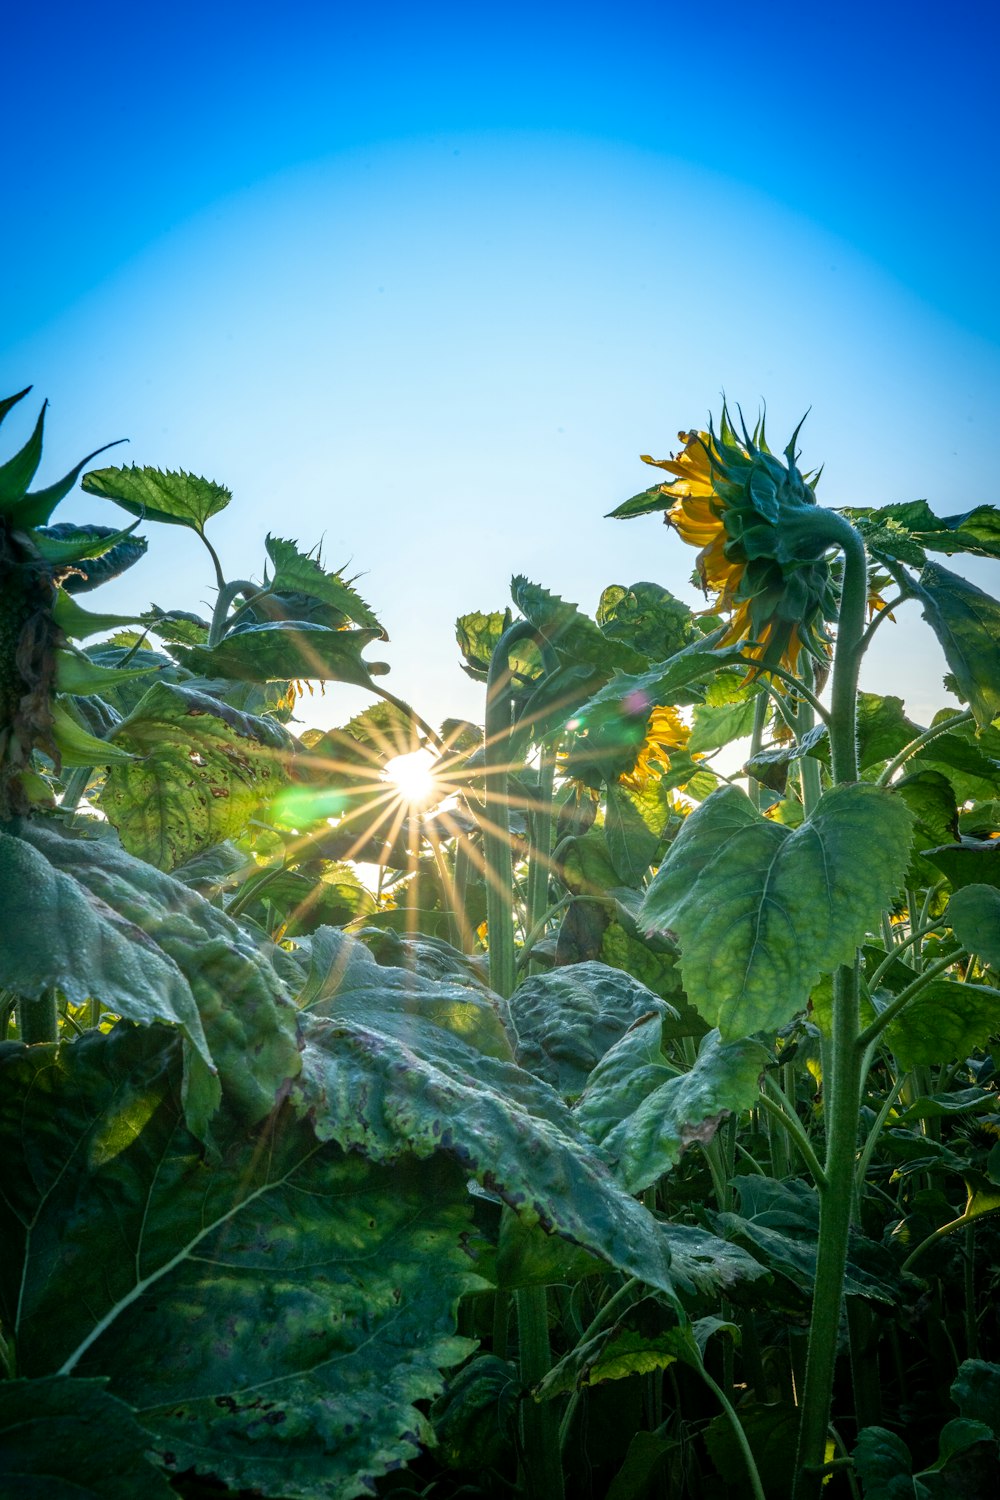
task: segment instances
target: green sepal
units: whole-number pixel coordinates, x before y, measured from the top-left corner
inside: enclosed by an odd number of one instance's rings
[[[140,523],[141,518],[127,528],[116,531],[101,526],[85,525],[73,527],[59,527],[60,535],[51,535],[43,528],[31,532],[32,541],[43,559],[55,565],[67,565],[80,561],[101,558],[119,544],[130,537]]]
[[[52,701],[53,729],[53,739],[64,767],[91,767],[133,762],[136,758],[132,753],[91,734],[78,723],[64,701],[57,697]]]
[[[69,649],[58,649],[56,653],[56,687],[59,692],[83,696],[100,692],[105,688],[117,686],[123,681],[142,677],[157,669],[154,665],[135,668],[110,668],[91,661],[84,653]]]
[[[60,588],[56,593],[52,611],[53,618],[64,634],[71,639],[82,640],[92,635],[143,623],[141,617],[98,613],[89,611],[77,603],[75,598]]]
[[[0,467],[0,514],[11,517],[24,495],[41,461],[45,414],[48,402],[43,404],[32,433],[25,445],[9,460]]]

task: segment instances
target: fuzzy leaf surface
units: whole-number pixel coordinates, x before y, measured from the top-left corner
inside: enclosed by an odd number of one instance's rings
[[[975,1048],[983,1045],[1000,1030],[1000,991],[987,986],[940,978],[933,981],[910,1002],[899,1016],[885,1030],[886,1041],[900,1063],[905,1069],[946,1063],[967,1056]]]
[[[100,808],[117,829],[127,851],[166,871],[217,843],[240,835],[260,803],[284,784],[289,737],[276,722],[245,714],[212,697],[180,685],[158,682],[151,686],[132,712],[114,731],[111,740],[142,759],[111,770],[99,800]]]
[[[237,1135],[212,1170],[182,1124],[177,1049],[166,1032],[125,1027],[60,1048],[17,1049],[4,1058],[0,1127],[5,1163],[2,1209],[7,1246],[0,1283],[26,1373],[110,1377],[110,1391],[133,1407],[168,1473],[194,1468],[229,1485],[301,1500],[345,1500],[374,1493],[375,1477],[413,1456],[430,1431],[412,1402],[434,1398],[442,1387],[441,1370],[470,1353],[469,1340],[454,1337],[459,1295],[484,1284],[476,1272],[469,1200],[453,1162],[400,1160],[392,1172],[317,1141],[308,1126],[279,1111],[256,1139]]]
[[[639,922],[650,934],[672,929],[680,939],[682,976],[689,999],[706,1019],[718,1026],[724,1041],[782,1026],[804,1007],[815,980],[853,957],[854,950],[899,889],[908,864],[912,816],[899,800],[871,785],[837,786],[821,798],[811,818],[793,831],[760,817],[742,791],[725,786],[689,816],[646,893]]]
[[[101,915],[102,925],[91,939],[95,956],[92,978],[80,973],[81,948],[67,941],[57,973],[37,967],[35,994],[43,983],[87,989],[115,1011],[143,1021],[164,1017],[162,1009],[138,1016],[126,990],[135,967],[147,975],[179,974],[192,995],[204,1034],[196,1043],[200,1052],[205,1040],[220,1080],[205,1077],[204,1086],[189,1080],[186,1102],[189,1123],[201,1134],[218,1103],[219,1081],[231,1108],[252,1124],[271,1111],[279,1088],[300,1069],[295,1013],[283,984],[245,931],[214,906],[178,881],[127,854],[108,839],[71,838],[39,821],[18,824],[20,840],[34,849],[61,878],[55,898],[69,902],[73,913],[89,908]],[[119,989],[108,990],[96,963],[108,951],[105,923],[132,946],[116,960],[123,966]],[[39,913],[51,907],[37,905],[31,923],[51,944],[60,925],[58,916],[39,921]],[[180,1018],[195,1041],[195,1018],[185,1011]],[[26,928],[10,923],[8,929],[21,942]]]
[[[968,952],[977,954],[986,962],[1000,970],[1000,890],[990,886],[970,884],[955,893],[949,902],[947,918],[957,939]]]
[[[618,1186],[604,1161],[556,1093],[543,1082],[477,1045],[483,1026],[482,1002],[474,989],[464,989],[460,998],[427,980],[425,989],[413,982],[419,977],[402,970],[399,991],[388,990],[392,970],[374,965],[369,989],[362,964],[353,969],[354,989],[326,1001],[327,1018],[315,1017],[315,1004],[306,1023],[303,1073],[292,1094],[299,1109],[310,1116],[317,1135],[380,1162],[393,1162],[408,1151],[422,1158],[440,1150],[457,1159],[465,1173],[501,1196],[529,1224],[539,1223],[614,1265],[670,1293],[669,1253],[648,1213]]]
[[[600,1059],[642,1018],[651,1014],[658,1020],[667,1007],[649,988],[624,971],[599,962],[580,962],[530,977],[515,991],[509,1003],[516,1039],[515,1055],[519,1064],[571,1099],[581,1094]]]

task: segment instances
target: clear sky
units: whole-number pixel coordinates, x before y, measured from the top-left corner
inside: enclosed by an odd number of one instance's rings
[[[45,483],[103,440],[130,437],[114,461],[187,468],[229,484],[236,498],[212,528],[230,576],[261,575],[265,530],[323,546],[329,565],[348,563],[389,630],[390,686],[429,716],[481,716],[480,692],[458,669],[452,622],[460,611],[503,608],[516,571],[593,610],[603,585],[653,578],[687,597],[693,555],[653,519],[611,523],[603,513],[651,481],[637,454],[663,456],[727,394],[753,416],[766,400],[771,440],[783,439],[808,406],[802,462],[826,465],[819,496],[831,505],[926,498],[945,515],[993,500],[1000,369],[997,8],[958,0],[933,29],[913,5],[669,4],[354,7],[340,4],[73,5],[24,6],[4,19],[7,224],[0,245],[0,394],[36,385],[4,432],[24,437],[34,396],[51,398]],[[101,597],[107,607],[198,606],[210,598],[210,571],[193,536],[149,526],[150,557]],[[884,626],[867,685],[904,694],[918,718],[942,701],[943,662],[929,636]],[[334,685],[312,711],[318,722],[341,722],[367,699]],[[116,520],[112,506],[80,496],[64,504],[60,518]],[[978,563],[965,571],[996,593],[1000,570]]]

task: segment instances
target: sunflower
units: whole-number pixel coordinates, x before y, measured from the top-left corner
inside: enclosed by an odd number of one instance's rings
[[[639,791],[670,768],[670,750],[684,749],[690,737],[690,729],[684,723],[676,707],[670,706],[657,706],[652,709],[647,723],[645,736],[630,772],[618,776],[619,783],[630,790]]]
[[[713,596],[709,611],[730,616],[724,644],[749,640],[747,654],[765,668],[780,665],[793,672],[802,648],[825,662],[830,642],[823,621],[837,618],[837,589],[825,558],[830,539],[808,523],[816,513],[815,474],[804,474],[797,468],[796,431],[784,451],[785,463],[773,455],[767,445],[762,424],[738,437],[724,407],[719,430],[680,432],[681,452],[661,461],[642,454],[643,461],[674,475],[673,479],[611,513],[623,517],[662,508],[665,520],[687,544],[698,547],[697,576],[706,596]]]

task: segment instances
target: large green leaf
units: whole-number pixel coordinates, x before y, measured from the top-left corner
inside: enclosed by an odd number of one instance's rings
[[[1000,1032],[1000,991],[987,986],[940,978],[933,981],[910,1002],[896,1020],[889,1024],[885,1034],[887,1043],[904,1069],[943,1064],[962,1058]]]
[[[110,1377],[110,1391],[135,1409],[160,1464],[171,1473],[193,1468],[230,1486],[298,1500],[343,1500],[374,1493],[374,1478],[414,1455],[431,1431],[413,1404],[441,1391],[440,1370],[470,1353],[470,1341],[455,1337],[455,1309],[462,1292],[481,1287],[462,1172],[444,1156],[425,1163],[404,1155],[391,1171],[317,1141],[307,1124],[279,1111],[255,1138],[236,1137],[211,1170],[181,1120],[176,1049],[164,1031],[119,1028],[109,1036],[90,1034],[68,1047],[16,1049],[0,1062],[0,1135],[5,1164],[0,1210],[7,1249],[0,1272],[0,1289],[23,1373]]]
[[[515,1055],[520,1065],[544,1080],[569,1099],[581,1095],[595,1066],[637,1021],[652,1013],[658,1021],[667,1007],[651,990],[623,970],[597,962],[581,962],[528,978],[514,993],[509,1003],[516,1038]]]
[[[927,861],[945,876],[956,893],[966,887],[984,885],[1000,890],[1000,841],[992,839],[988,840],[963,839],[958,843],[940,846],[922,851]]]
[[[262,800],[274,795],[285,781],[290,740],[277,723],[241,713],[215,698],[178,685],[157,681],[111,735],[111,741],[143,758],[110,770],[98,805],[118,831],[127,851],[167,871],[212,845],[240,835]]]
[[[0,985],[29,1001],[55,988],[76,1005],[95,998],[113,1012],[139,1022],[170,1021],[180,1026],[191,1044],[188,1058],[190,1106],[203,1123],[218,1105],[219,1089],[211,1054],[195,997],[183,972],[168,952],[149,939],[142,927],[59,867],[63,839],[25,823],[11,832],[0,831],[0,904],[5,912],[0,932]],[[142,900],[141,886],[135,899]]]
[[[929,562],[923,569],[914,591],[922,602],[924,616],[937,636],[956,681],[960,695],[971,707],[978,723],[983,726],[1000,716],[1000,654],[997,650],[997,641],[1000,636],[1000,602],[960,576]]]
[[[525,617],[558,651],[572,662],[586,664],[609,676],[615,671],[633,672],[642,671],[649,659],[624,641],[610,639],[591,618],[581,612],[577,606],[518,575],[512,579],[511,592],[515,603]]]
[[[698,704],[693,711],[693,728],[687,748],[692,755],[706,753],[720,748],[735,740],[751,735],[757,704],[755,696],[740,702],[715,706]]]
[[[133,465],[119,468],[112,467],[91,471],[83,476],[81,486],[86,492],[110,499],[131,513],[152,521],[184,525],[201,533],[207,520],[227,506],[233,496],[227,488],[212,481],[181,471],[166,471]]]
[[[912,818],[907,808],[890,793],[865,784],[837,787],[823,795],[810,819],[793,831],[762,818],[744,794],[732,786],[719,790],[689,816],[645,895],[640,921],[649,932],[676,931],[681,947],[681,970],[689,1000],[729,1040],[782,1026],[804,1007],[817,977],[852,959],[854,950],[898,891],[908,864]]]
[[[971,884],[955,892],[949,903],[946,917],[957,939],[968,952],[978,954],[984,962],[991,964],[1000,971],[1000,890],[992,886]]]
[[[15,964],[17,950],[36,951],[25,942],[28,931],[38,932],[32,991],[21,989],[16,979],[3,981],[22,993],[38,993],[44,985],[56,985],[72,998],[94,996],[115,1012],[141,1020],[179,1018],[202,1051],[205,1039],[230,1107],[252,1123],[270,1112],[280,1089],[300,1069],[295,1012],[280,980],[243,929],[194,891],[127,853],[108,838],[73,838],[41,822],[27,821],[17,826],[20,838],[48,863],[35,878],[37,901],[29,900],[25,881],[21,922],[10,918],[6,926]],[[218,1082],[213,1089],[191,1085],[187,1102],[189,1123],[202,1134],[218,1101]],[[110,988],[103,967],[109,952],[118,952],[116,975],[115,988]],[[135,995],[147,995],[140,982],[144,974],[149,982],[146,1011],[137,1015]],[[59,914],[67,911],[85,935],[89,948],[74,940],[75,927]],[[165,990],[175,1010],[164,1012],[160,990],[170,977],[175,988]],[[122,935],[122,950],[111,949],[107,928]],[[59,956],[59,966],[46,966],[45,944]],[[101,918],[96,928],[84,921],[88,912]],[[192,1015],[187,992],[193,996],[198,1015]],[[199,1015],[204,1038],[195,1030]],[[66,932],[64,943],[54,934]]]
[[[618,1186],[601,1157],[554,1090],[497,1055],[480,1049],[480,1037],[491,1034],[481,995],[473,988],[435,984],[404,972],[373,965],[370,982],[362,968],[353,967],[350,991],[333,989],[320,1004],[314,1001],[306,1027],[303,1073],[292,1094],[300,1109],[309,1113],[318,1136],[382,1162],[394,1162],[408,1151],[422,1157],[441,1150],[455,1156],[465,1173],[498,1194],[529,1224],[539,1223],[617,1267],[671,1294],[669,1253],[648,1213]]]
[[[977,730],[973,723],[963,720],[939,735],[908,763],[909,769],[915,770],[925,767],[942,771],[952,783],[958,803],[993,798],[1000,787],[1000,750],[997,733],[994,729]],[[959,711],[953,708],[939,712],[931,722],[934,728],[955,718]]]
[[[176,1493],[146,1456],[151,1443],[150,1435],[137,1421],[131,1408],[106,1390],[104,1379],[81,1380],[58,1375],[5,1381],[0,1409],[0,1500],[134,1500],[140,1493],[144,1500],[172,1500]]]
[[[722,1044],[717,1031],[706,1035],[692,1069],[682,1073],[669,1062],[662,1049],[662,1023],[658,1015],[636,1024],[609,1050],[591,1073],[587,1087],[576,1108],[577,1116],[615,1166],[627,1190],[638,1194],[674,1167],[689,1144],[710,1141],[725,1114],[744,1111],[756,1102],[768,1056],[764,1048],[749,1038]]]
[[[665,778],[654,778],[636,789],[613,782],[607,789],[604,834],[610,856],[624,884],[639,887],[646,876],[650,864],[654,863],[671,819],[675,816]]]
[[[371,674],[380,675],[390,670],[385,663],[362,661],[361,652],[371,641],[381,638],[382,630],[374,628],[338,630],[306,622],[270,622],[238,629],[228,634],[214,647],[177,647],[176,656],[191,670],[206,676],[258,682],[318,679],[343,681],[373,689]]]
[[[304,594],[330,606],[347,620],[376,629],[385,640],[385,633],[373,612],[351,585],[337,573],[329,573],[324,570],[318,557],[301,553],[295,542],[268,535],[264,544],[274,569],[269,587],[277,594]]]

